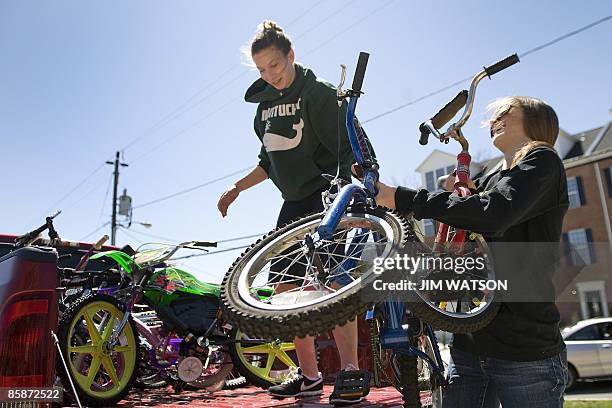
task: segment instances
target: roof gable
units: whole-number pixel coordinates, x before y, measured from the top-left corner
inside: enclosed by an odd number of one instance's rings
[[[435,166],[434,163],[442,161],[445,162],[454,162],[456,159],[456,155],[452,154],[436,149],[434,149],[421,163],[416,169],[417,172],[421,172],[425,170],[425,169],[429,170],[433,169],[439,166]]]

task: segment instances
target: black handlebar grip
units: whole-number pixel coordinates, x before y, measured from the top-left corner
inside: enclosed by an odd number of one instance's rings
[[[466,105],[468,94],[468,90],[463,90],[450,102],[445,105],[432,119],[432,123],[436,129],[439,129],[451,120],[457,113],[461,109]]]
[[[514,54],[488,67],[484,68],[484,69],[489,77],[519,62],[520,62],[517,54]]]
[[[199,247],[217,247],[217,242],[199,241],[195,241],[191,244],[194,246]]]
[[[425,123],[422,123],[419,128],[421,133],[420,139],[419,140],[419,144],[423,145],[427,145],[430,132],[430,130],[426,127]]]
[[[369,53],[364,52],[360,52],[358,61],[355,73],[353,80],[352,89],[353,91],[360,92],[362,87],[363,82],[366,68],[369,56]]]

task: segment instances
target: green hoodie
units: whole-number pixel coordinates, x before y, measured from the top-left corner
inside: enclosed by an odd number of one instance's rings
[[[345,125],[346,109],[346,101],[339,109],[336,94],[336,87],[325,81],[317,78],[311,70],[295,63],[296,77],[291,86],[280,91],[267,84],[263,79],[259,79],[250,86],[245,95],[246,102],[259,103],[254,121],[254,129],[262,144],[259,156],[259,164],[282,193],[284,200],[296,201],[309,196],[329,184],[320,174],[337,174],[338,150],[340,150],[340,177],[348,181],[351,179],[350,167],[354,160]]]

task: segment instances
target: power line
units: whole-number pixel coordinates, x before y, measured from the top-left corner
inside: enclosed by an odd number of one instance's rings
[[[608,20],[612,19],[612,15],[608,15],[608,16],[582,27],[574,31],[570,32],[542,45],[533,48],[519,55],[520,57],[524,57],[532,53],[534,53],[540,50],[548,47],[554,44],[572,36],[587,30]]]
[[[295,18],[286,24],[287,28],[288,27],[290,26],[304,17],[311,11],[317,7],[319,5],[325,1],[326,0],[320,0],[309,8],[303,12],[301,13]]]
[[[183,134],[192,129],[203,122],[211,116],[215,114],[236,101],[240,99],[240,97],[236,97],[238,98],[233,98],[213,111],[202,117],[186,127],[177,133],[163,140],[152,148],[147,151],[130,162],[134,163],[138,161],[152,153],[160,148],[175,138]],[[244,71],[246,72],[239,76],[243,76],[249,71]],[[219,90],[224,89],[220,88]],[[234,78],[237,79],[238,77]]]
[[[95,229],[86,235],[79,239],[79,241],[83,241],[111,223],[107,222],[99,226]]]
[[[417,103],[430,97],[438,94],[456,86],[471,80],[473,78],[470,76],[446,86],[438,90],[425,95],[386,111],[364,121],[362,122],[365,123],[373,121],[402,109],[406,107]],[[612,19],[612,15],[608,15],[608,16],[568,33],[554,39],[546,43],[519,54],[521,58],[539,51],[565,39],[582,32],[611,19]]]
[[[153,234],[147,233],[144,232],[136,229],[130,228],[130,231],[139,235],[142,235],[150,238],[159,239],[166,241],[170,243],[178,243],[183,241],[175,239],[174,238],[170,238]]]
[[[373,121],[389,114],[393,113],[406,107],[415,104],[428,98],[443,92],[447,90],[455,87],[465,82],[469,81],[472,77],[470,76],[446,86],[437,90],[406,103],[384,112],[373,117],[363,121],[364,124]]]
[[[204,256],[217,254],[227,252],[234,251],[247,248],[251,246],[252,245],[244,245],[246,246],[241,246],[218,250],[204,253],[189,255],[170,259],[173,260],[179,260],[191,258]]]
[[[259,233],[261,234],[256,234],[244,236],[233,238],[222,240],[217,241],[215,242],[220,243],[231,242],[241,240],[258,237],[260,237],[264,235],[264,233]]]
[[[347,6],[354,0],[349,0],[333,12],[302,33],[295,37],[294,40],[297,40],[303,37],[309,33],[313,30],[344,10],[346,6]]]
[[[122,226],[117,226],[120,227],[123,233],[130,238],[140,244],[144,244],[144,242],[127,232],[127,228],[126,228]]]
[[[137,234],[149,237],[150,238],[159,239],[173,243],[178,243],[183,241],[176,239],[162,236],[153,234],[136,229],[130,227],[130,231]],[[219,244],[229,242],[239,241],[241,240],[254,238],[263,236],[265,234],[261,233],[259,234],[255,234],[237,237],[221,240],[215,241]]]
[[[134,139],[126,145],[121,150],[126,150],[144,138],[165,125],[198,105],[204,100],[208,98],[207,96],[192,104],[189,108],[183,109],[187,104],[215,84],[219,80],[241,65],[235,64],[229,68],[208,84],[199,90],[193,95],[172,111],[164,116],[148,129],[139,136]],[[55,209],[57,205],[67,198],[91,177],[104,166],[104,162],[88,176],[48,209],[40,216],[28,223],[33,224],[38,219]],[[310,7],[289,22],[288,26],[299,20],[324,1],[321,0]],[[231,84],[237,79],[247,74],[248,70],[233,78],[215,92],[218,92]],[[182,132],[186,131],[201,122],[196,122]],[[216,111],[210,114],[213,114],[230,104],[228,103]],[[137,158],[141,159],[144,155]],[[152,150],[156,150],[160,146]],[[145,154],[152,153],[150,151]]]
[[[99,217],[98,222],[100,222],[103,216],[104,210],[110,189],[111,184],[113,180],[113,175],[111,172],[107,186],[104,198],[102,204]]]
[[[325,41],[321,43],[317,46],[304,54],[302,54],[302,57],[305,57],[310,54],[328,44],[346,32],[354,28],[358,27],[359,23],[369,18],[389,5],[396,0],[389,0],[389,1],[378,7],[360,19],[355,21],[351,20],[349,25],[343,29],[337,32],[332,36]]]
[[[59,204],[69,197],[71,195],[79,188],[84,184],[100,170],[104,167],[104,162],[99,166],[74,187],[67,193],[61,198],[52,205],[39,216],[32,220],[27,224],[33,224],[37,220],[47,215],[51,211],[55,210]]]
[[[194,102],[193,104],[186,106],[190,102],[217,83],[222,78],[241,65],[235,64],[220,75],[214,80],[202,88],[180,105],[153,125],[139,136],[133,140],[120,150],[126,150],[144,138],[173,120],[181,116],[185,113],[193,109],[212,96],[218,93],[222,90],[250,72],[250,70],[246,70],[232,78],[212,93],[208,94]],[[302,18],[308,13],[324,1],[321,0],[299,15],[285,26],[289,26]],[[320,21],[325,21],[342,10],[337,10]],[[314,27],[299,35],[297,38],[303,37],[311,32]],[[183,130],[174,136],[184,133]],[[193,125],[186,129],[187,130],[194,126]],[[227,105],[223,105],[220,110]],[[233,99],[230,103],[235,102]]]
[[[159,198],[138,206],[132,207],[135,209],[140,208],[154,204],[159,202],[164,201],[169,199],[195,190],[212,184],[235,175],[240,174],[248,170],[253,168],[253,165],[248,167],[244,168],[217,178],[198,185],[163,197]]]
[[[183,134],[192,129],[210,117],[237,101],[241,99],[241,96],[230,100],[213,111],[205,115],[177,133],[165,139],[161,142],[135,159],[131,161],[133,163],[152,153],[173,139]],[[344,29],[336,33],[329,39],[323,42],[308,52],[301,56],[304,57],[316,51],[326,45],[332,40],[349,30],[356,27],[358,23],[362,22],[386,7],[396,0],[391,0],[375,9],[360,19],[351,23]],[[207,95],[200,99],[177,115],[177,117],[190,110],[212,96],[218,93],[236,81],[250,72],[250,70],[247,70],[234,77],[212,93]],[[325,17],[309,29],[296,37],[296,39],[303,37],[311,32],[318,26],[343,10],[352,0],[350,0],[340,8],[335,10],[330,14]]]
[[[436,95],[470,80],[470,76],[425,95],[375,116],[364,121],[363,123],[367,123],[393,113],[406,107],[412,105]],[[536,52],[573,35],[577,34],[612,18],[612,14],[595,22],[564,35],[554,40],[540,46],[534,48],[522,54],[524,56]],[[208,182],[199,185],[161,198],[133,208],[139,208],[172,198],[179,195],[192,191],[229,177],[249,169],[249,167]],[[390,0],[370,13],[357,22],[359,22],[388,6],[395,0]],[[179,133],[180,134],[185,132],[206,118],[206,117],[191,125]],[[342,33],[355,26],[356,22],[351,25],[334,36],[335,37]],[[219,110],[210,113],[207,117],[213,114]],[[318,47],[309,52],[314,52]],[[167,143],[168,139],[162,143]],[[151,152],[149,150],[145,155]],[[321,46],[325,44],[324,42]]]
[[[68,205],[63,208],[62,209],[63,212],[67,212],[81,202],[87,198],[91,197],[91,194],[100,189],[103,188],[103,185],[99,184],[93,186],[93,188],[89,190],[79,198],[75,201]]]
[[[187,104],[215,84],[226,75],[237,68],[240,64],[235,64],[199,90],[171,112],[167,114],[140,135],[134,139],[121,149],[119,150],[124,151],[155,131],[188,111],[192,109],[204,100],[213,94],[208,95],[188,108],[181,111]]]

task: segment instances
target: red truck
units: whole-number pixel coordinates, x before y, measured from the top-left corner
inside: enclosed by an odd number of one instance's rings
[[[12,235],[0,235],[0,387],[50,387],[54,385],[56,353],[51,331],[57,332],[58,316],[58,289],[59,283],[58,268],[67,267],[76,267],[82,255],[88,252],[93,244],[65,241],[56,241],[54,247],[50,247],[50,241],[37,238],[42,227],[29,237],[29,245],[16,249],[15,242],[19,237]],[[115,249],[104,246],[103,250]],[[56,234],[53,229],[51,235]]]

